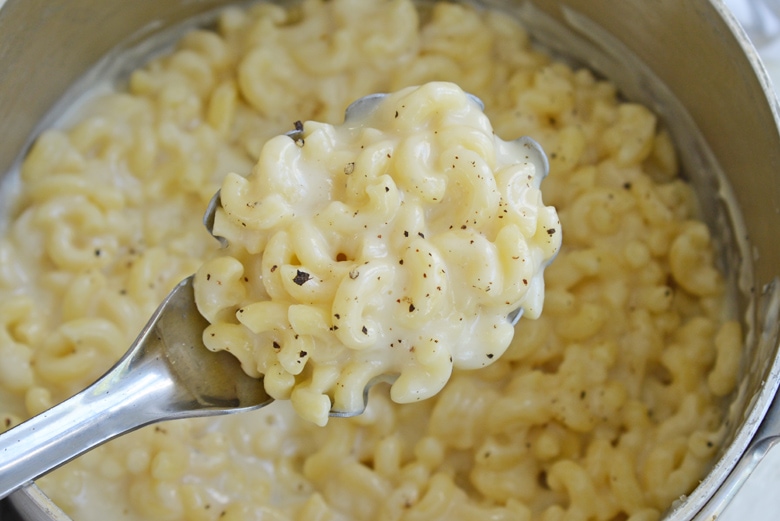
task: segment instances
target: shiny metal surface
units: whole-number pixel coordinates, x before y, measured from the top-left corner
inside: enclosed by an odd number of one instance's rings
[[[647,104],[659,114],[675,138],[683,169],[701,197],[703,214],[721,243],[721,263],[730,280],[735,306],[734,312],[749,330],[740,388],[731,405],[726,443],[713,470],[691,495],[679,501],[666,517],[675,521],[714,519],[756,463],[780,437],[780,403],[772,403],[780,378],[778,355],[779,292],[774,282],[780,270],[780,244],[773,238],[780,226],[780,139],[777,101],[757,54],[720,0],[683,0],[650,2],[645,0],[483,0],[479,3],[506,9],[527,21],[536,40],[576,62],[589,66],[614,81],[626,97]],[[223,3],[216,0],[140,0],[136,2],[85,0],[57,3],[42,0],[7,0],[0,8],[0,99],[0,172],[8,169],[63,92],[107,52],[120,42],[136,42],[171,24],[208,11]],[[28,488],[11,495],[12,504],[25,504],[24,519],[52,520],[42,502],[39,513],[32,507]]]
[[[30,484],[15,492],[8,500],[0,501],[0,520],[5,521],[71,521],[71,519],[47,496],[34,484]]]
[[[167,297],[123,359],[101,379],[79,394],[0,435],[0,499],[36,478],[89,450],[119,435],[158,421],[232,413],[259,408],[271,402],[260,381],[245,374],[237,358],[226,352],[211,353],[202,343],[202,333],[208,323],[202,318],[195,304],[191,276],[180,283]]]

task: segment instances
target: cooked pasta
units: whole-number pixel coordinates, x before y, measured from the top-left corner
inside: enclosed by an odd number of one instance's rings
[[[620,99],[613,84],[553,59],[531,44],[526,31],[506,13],[442,2],[417,8],[407,0],[308,0],[289,8],[267,3],[224,10],[213,29],[186,34],[171,51],[133,72],[124,91],[95,98],[72,127],[42,133],[21,168],[18,198],[0,239],[0,427],[9,427],[78,391],[115,362],[174,284],[225,254],[199,222],[208,202],[230,171],[249,175],[268,139],[288,131],[296,120],[339,124],[349,102],[372,92],[392,92],[433,81],[449,81],[482,99],[496,134],[507,141],[526,135],[538,141],[550,157],[550,173],[543,183],[545,203],[556,207],[565,235],[557,258],[546,270],[544,311],[537,320],[520,320],[509,347],[497,361],[479,370],[455,369],[442,391],[427,400],[395,405],[385,384],[373,387],[365,414],[350,419],[332,418],[324,428],[300,419],[285,400],[257,412],[228,417],[170,422],[125,435],[59,469],[38,482],[75,519],[230,521],[247,519],[334,520],[563,520],[656,521],[677,498],[690,492],[709,469],[724,436],[725,399],[734,388],[742,346],[740,325],[726,318],[724,280],[716,268],[710,232],[698,217],[694,192],[679,176],[673,140],[650,109]],[[299,304],[286,316],[314,337],[328,323],[314,305]],[[265,247],[285,256],[285,243],[270,242]],[[286,386],[283,372],[275,385]]]
[[[561,232],[555,209],[543,205],[539,187],[546,170],[546,158],[527,138],[508,143],[496,137],[478,102],[452,83],[434,82],[387,95],[362,99],[351,106],[344,124],[300,123],[300,132],[269,139],[249,177],[230,173],[223,183],[212,232],[230,245],[229,251],[203,264],[193,283],[200,311],[211,323],[202,336],[208,349],[233,352],[249,375],[265,378],[266,391],[276,399],[289,399],[300,416],[324,426],[330,410],[355,413],[364,408],[364,389],[378,377],[396,377],[389,392],[393,401],[404,403],[426,399],[440,391],[455,368],[476,369],[496,361],[507,348],[515,331],[508,317],[516,311],[537,319],[543,304],[543,270],[560,248]]]

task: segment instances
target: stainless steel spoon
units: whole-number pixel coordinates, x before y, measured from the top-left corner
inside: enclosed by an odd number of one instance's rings
[[[261,381],[246,375],[235,357],[227,352],[210,352],[202,343],[202,332],[208,324],[195,307],[191,276],[180,283],[163,302],[127,353],[113,368],[94,384],[71,398],[0,435],[0,498],[81,454],[113,438],[146,425],[164,420],[231,413],[259,408],[273,401],[265,392]]]
[[[99,380],[80,393],[0,435],[0,499],[80,455],[116,437],[153,423],[175,419],[228,414],[260,408],[274,401],[264,390],[262,381],[245,375],[237,358],[226,352],[212,352],[204,346],[201,335],[208,324],[196,308],[191,276],[178,284],[162,303],[123,358]],[[377,94],[356,100],[346,111],[347,120],[375,105],[385,95]],[[212,233],[215,213],[220,203],[218,191],[210,203],[204,218],[205,227]],[[533,153],[537,153],[548,171],[547,159],[539,145],[529,138],[519,138]],[[371,387],[377,382],[394,380],[394,375],[382,375],[369,382],[364,392],[364,407]],[[344,417],[357,415],[363,411],[340,412],[331,410],[330,416]],[[519,320],[521,313],[519,309],[507,317],[513,325]],[[301,137],[301,129],[287,133],[293,140]],[[224,246],[228,242],[223,238],[215,236]]]

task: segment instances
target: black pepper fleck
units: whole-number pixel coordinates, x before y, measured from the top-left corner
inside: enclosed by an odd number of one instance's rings
[[[293,279],[293,283],[294,281],[297,285],[301,286],[311,279],[311,275],[307,273],[300,270],[297,270],[296,276]]]

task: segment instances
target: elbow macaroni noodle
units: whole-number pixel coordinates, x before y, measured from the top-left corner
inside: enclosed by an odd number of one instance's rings
[[[452,82],[483,100],[495,133],[507,142],[525,134],[538,141],[550,157],[550,173],[544,183],[544,201],[555,207],[566,234],[555,262],[546,268],[544,311],[537,320],[521,320],[506,351],[494,363],[473,372],[454,368],[446,386],[429,400],[397,405],[384,384],[374,387],[363,416],[331,419],[324,428],[300,419],[285,401],[254,413],[165,423],[127,434],[40,479],[40,486],[75,519],[230,521],[250,519],[329,520],[657,521],[677,497],[690,492],[709,469],[724,439],[727,398],[737,382],[743,335],[739,323],[726,317],[724,281],[716,268],[710,232],[698,218],[693,190],[680,178],[672,138],[649,109],[620,99],[613,84],[557,61],[531,45],[527,32],[505,13],[442,2],[417,7],[407,0],[306,0],[287,9],[271,2],[224,10],[212,29],[188,32],[171,50],[131,74],[125,91],[95,97],[69,127],[43,132],[22,165],[19,186],[0,238],[0,428],[10,427],[81,389],[118,359],[170,288],[205,264],[238,281],[242,268],[259,275],[272,257],[286,260],[267,289],[228,285],[217,302],[251,303],[254,329],[287,320],[290,347],[333,334],[314,289],[327,289],[325,281],[297,286],[284,265],[335,266],[317,252],[351,253],[355,240],[343,245],[306,223],[231,261],[201,225],[202,213],[229,171],[249,174],[263,154],[263,143],[290,144],[276,137],[298,120],[339,124],[349,101],[373,92],[393,92],[434,81]],[[387,183],[351,195],[372,209],[366,220],[394,207],[377,205]],[[268,202],[275,211],[253,214],[257,222],[284,219],[285,198]],[[322,373],[301,399],[316,402],[334,374]],[[244,326],[225,313],[219,315],[226,337],[240,340]],[[393,150],[395,160],[413,161],[425,151],[410,145]],[[432,174],[414,197],[420,200],[442,188]],[[297,193],[295,176],[275,179],[284,195]],[[274,378],[281,393],[291,381],[281,369]],[[280,308],[275,298],[296,294],[297,303]],[[468,219],[469,198],[450,217]],[[312,138],[287,153],[300,153],[319,144]],[[409,273],[421,269],[419,257],[408,257]],[[478,273],[464,252],[464,273]],[[326,126],[307,126],[305,132],[322,135]],[[350,222],[349,214],[333,212],[333,218]],[[295,364],[295,356],[267,363]],[[421,229],[438,251],[445,249]],[[368,265],[378,277],[383,265]],[[404,215],[411,227],[418,215]],[[254,235],[231,236],[237,243]]]
[[[533,319],[540,315],[543,299],[543,270],[561,246],[561,229],[554,209],[543,205],[539,188],[545,169],[545,157],[527,141],[505,142],[496,136],[480,105],[452,83],[434,82],[356,103],[341,126],[306,121],[299,133],[272,138],[264,147],[250,177],[229,173],[222,187],[213,233],[228,240],[229,251],[203,264],[195,279],[195,295],[201,312],[211,323],[202,336],[208,349],[232,351],[249,375],[263,376],[266,389],[275,399],[290,399],[298,414],[320,425],[327,423],[329,411],[354,412],[363,410],[365,386],[383,375],[398,375],[389,392],[393,401],[404,403],[426,399],[441,391],[454,369],[475,369],[495,362],[510,344],[514,329],[507,316],[518,309]]]

